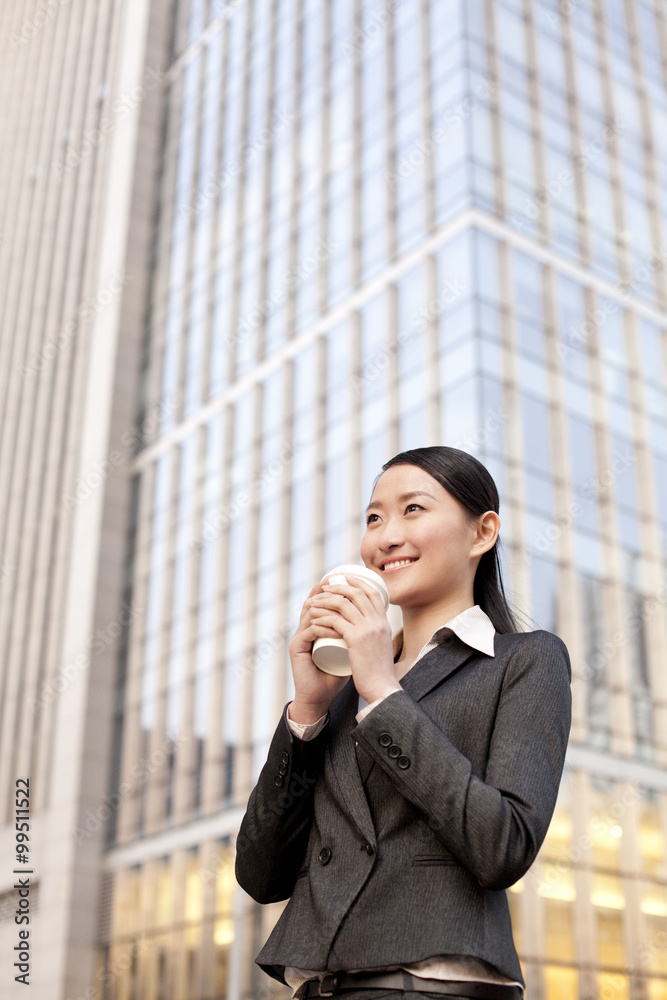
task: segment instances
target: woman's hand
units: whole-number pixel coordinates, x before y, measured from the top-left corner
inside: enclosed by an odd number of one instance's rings
[[[344,639],[349,649],[349,655],[355,689],[369,703],[379,698],[392,689],[401,690],[395,671],[393,660],[392,632],[380,595],[374,587],[361,578],[349,574],[345,580],[353,579],[354,583],[324,585],[307,602],[316,616],[317,625],[312,626],[315,635],[339,635]]]
[[[319,624],[320,611],[313,603],[315,597],[322,594],[322,586],[318,583],[311,590],[302,608],[299,625],[288,646],[294,680],[295,690],[295,697],[289,708],[290,719],[303,723],[311,723],[317,721],[328,709],[333,699],[342,689],[349,680],[348,676],[341,677],[328,674],[317,668],[312,659],[311,651],[314,642],[319,636],[342,637],[335,629]]]

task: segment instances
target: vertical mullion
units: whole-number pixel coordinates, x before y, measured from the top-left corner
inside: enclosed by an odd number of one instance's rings
[[[630,691],[630,680],[626,657],[621,649],[616,648],[606,662],[606,668],[609,696],[612,752],[624,756],[632,754],[634,750],[634,731]],[[624,576],[620,558],[620,548],[616,513],[612,495],[603,489],[599,498],[600,521],[612,529],[602,543],[604,580],[603,584],[605,619],[606,623],[623,621],[625,617],[622,591]],[[591,368],[591,389],[595,410],[599,421],[595,428],[598,468],[607,470],[611,469],[612,462],[607,415],[607,402],[604,386],[599,328],[594,327],[591,336],[590,364]],[[593,315],[596,304],[591,290],[586,290],[587,315]]]
[[[430,10],[430,0],[420,0],[419,13],[419,27],[421,58],[420,78],[421,98],[421,127],[423,140],[427,144],[434,131],[432,103],[432,85],[433,63],[431,56]],[[424,157],[423,172],[423,206],[424,232],[430,235],[436,230],[436,222],[434,150],[427,145],[430,150]],[[395,173],[395,144],[394,146],[394,160],[388,165],[388,169]],[[432,298],[427,296],[427,302]],[[431,420],[435,415],[431,414]]]
[[[260,229],[260,246],[265,248],[269,246],[271,215],[271,195],[274,136],[271,126],[272,119],[275,114],[275,97],[276,45],[271,43],[270,39],[274,39],[277,33],[278,23],[278,0],[271,0],[270,17],[270,25],[268,33],[267,52],[268,65],[266,77],[265,113],[266,117],[266,130],[270,135],[265,147],[263,188],[262,193],[262,207]],[[258,301],[262,303],[266,302],[271,291],[268,287],[269,252],[263,251],[260,261],[258,283]],[[257,327],[257,338],[255,358],[258,362],[266,354],[266,318],[263,312]]]
[[[527,537],[526,492],[524,476],[524,449],[521,394],[518,373],[518,346],[516,332],[516,305],[514,292],[512,250],[508,244],[501,244],[498,249],[501,297],[501,319],[504,393],[504,409],[507,415],[506,454],[507,496],[515,499],[513,505],[508,502],[511,564],[508,569],[515,588],[515,602],[521,610],[529,600],[530,594],[529,562],[526,554],[525,541]]]
[[[661,0],[653,0],[653,11],[655,16],[658,42],[661,54],[661,64],[663,76],[663,86],[667,92],[667,13]]]
[[[353,124],[352,133],[352,191],[350,207],[351,215],[350,282],[351,288],[358,288],[361,282],[361,224],[362,220],[361,203],[361,155],[362,121],[361,111],[362,103],[362,65],[361,46],[352,44],[352,71],[353,81],[352,92],[353,96],[352,103]],[[361,0],[351,0],[353,7],[353,38],[362,38]]]
[[[628,780],[617,780],[614,789],[614,796],[617,802],[634,804],[629,808],[624,808],[622,815],[616,819],[622,830],[620,841],[620,876],[622,891],[626,904],[623,914],[623,936],[626,956],[639,956],[635,976],[629,975],[629,984],[632,989],[641,973],[648,970],[642,968],[644,956],[642,955],[643,945],[641,930],[641,912],[640,907],[641,889],[638,881],[640,876],[639,807],[641,800],[641,791],[636,782]]]
[[[438,321],[436,316],[429,310],[426,326],[424,331],[427,397],[426,432],[426,446],[433,446],[441,443],[441,434],[440,429],[442,420],[439,375],[439,354]],[[423,262],[424,274],[425,302],[434,302],[437,298],[437,262],[433,255],[427,255]]]
[[[278,618],[283,635],[276,652],[277,670],[277,681],[274,691],[276,716],[281,715],[284,707],[291,668],[287,651],[289,636],[285,636],[285,629],[291,624],[293,609],[289,605],[292,543],[291,516],[294,475],[294,463],[290,462],[285,466],[283,473],[279,507],[279,521],[280,541],[278,583]],[[295,384],[294,371],[294,362],[290,359],[283,366],[282,444],[285,449],[294,447],[294,415],[295,411],[294,388]]]
[[[180,451],[174,447],[171,462],[167,525],[165,532],[165,567],[159,650],[157,660],[157,673],[155,723],[148,737],[148,761],[160,761],[167,752],[166,718],[168,693],[168,677],[173,599],[175,542],[177,537],[178,495],[180,472]],[[146,784],[146,794],[144,818],[144,828],[147,835],[158,832],[165,818],[166,802],[164,775],[167,761],[156,767],[148,768],[149,774]]]
[[[240,163],[234,233],[234,268],[230,308],[230,336],[228,362],[228,371],[230,375],[230,382],[238,376],[237,330],[241,319],[240,312],[244,234],[245,196],[245,179],[246,175],[245,160]],[[251,52],[254,8],[252,0],[246,0],[247,16],[244,46],[243,85],[242,90],[239,135],[240,144],[242,145],[248,129]]]
[[[155,464],[153,463],[142,474],[133,574],[133,585],[134,601],[138,597],[144,612],[140,625],[131,630],[127,659],[127,681],[123,695],[123,705],[126,715],[123,728],[119,788],[128,790],[121,793],[118,809],[117,831],[115,842],[123,844],[138,834],[138,802],[133,781],[133,765],[141,758],[141,707],[145,641],[146,637],[146,614],[150,580],[152,529],[155,489]]]
[[[224,690],[224,674],[221,659],[221,632],[216,628],[213,635],[209,686],[208,710],[202,751],[199,810],[205,817],[214,813],[220,808],[223,749],[220,728]],[[211,226],[211,262],[208,285],[207,332],[202,356],[208,359],[202,381],[202,399],[209,399],[212,390],[213,354],[218,334],[213,322],[217,305],[217,269],[215,265],[219,257],[220,239],[225,237],[220,228],[220,215],[222,204],[224,185],[219,184],[212,205],[213,219]],[[219,29],[222,33],[220,63],[220,92],[218,116],[218,138],[215,157],[216,169],[220,175],[224,146],[226,106],[226,81],[228,76],[230,35],[229,21]],[[219,555],[215,573],[217,604],[222,593],[222,575],[225,563]],[[225,447],[221,459],[220,489],[219,494],[221,511],[225,487],[225,470],[229,468],[222,460],[229,453]],[[221,552],[225,550],[226,531],[222,531],[210,544],[215,543]],[[227,433],[229,408],[225,408],[219,416],[223,421],[223,435]],[[208,437],[203,445],[206,466],[210,447]],[[210,473],[206,467],[202,493],[206,493],[206,478]],[[214,610],[213,618],[216,623],[219,617]],[[215,416],[208,426],[210,431]],[[202,505],[205,511],[205,503],[202,495]]]
[[[547,174],[545,148],[545,137],[541,126],[542,118],[542,110],[540,104],[540,92],[537,67],[536,29],[533,13],[533,0],[523,0],[523,14],[525,25],[527,56],[527,77],[531,85],[530,104],[531,134],[535,167],[535,188],[537,192],[543,191],[550,180]],[[544,242],[549,242],[553,237],[553,222],[550,217],[550,203],[548,198],[538,214],[537,225],[539,238]]]
[[[655,141],[653,134],[649,102],[643,69],[640,44],[629,45],[631,55],[633,75],[641,119],[641,127],[644,138],[643,153],[648,223],[651,234],[651,241],[654,248],[662,248],[662,237],[659,213],[660,208],[659,189]],[[664,308],[667,303],[667,278],[664,261],[652,259],[652,265],[655,269],[654,274],[655,286],[659,303]],[[640,38],[636,14],[636,0],[625,0],[625,12],[630,35],[635,39]]]
[[[631,282],[632,262],[628,247],[621,238],[625,230],[625,210],[622,192],[622,178],[617,138],[613,134],[607,143],[616,239],[616,251],[621,282]],[[599,56],[599,66],[602,83],[603,107],[607,123],[615,122],[613,89],[609,66],[609,46],[603,18],[603,11],[597,7],[593,7]]]
[[[497,166],[495,173],[495,191],[496,213],[502,219],[507,213],[507,204],[506,181],[504,168],[502,122],[500,95],[500,79],[498,50],[496,43],[495,21],[493,0],[485,0],[486,33],[490,40],[487,44],[488,74],[491,86],[491,94],[489,101],[491,124],[492,141],[494,149],[494,161]]]
[[[386,19],[385,32],[385,159],[386,235],[386,251],[387,261],[395,261],[397,254],[397,218],[396,195],[397,185],[388,183],[387,177],[395,176],[396,154],[396,116],[395,83],[396,68],[394,38],[395,34],[395,17],[391,16]]]
[[[563,18],[558,21],[561,25],[566,81],[568,89],[568,118],[573,147],[579,149],[583,148],[579,91],[576,84],[575,56],[572,38],[573,34],[569,18]],[[589,217],[583,208],[587,203],[587,189],[588,181],[584,159],[576,156],[573,165],[574,185],[579,209],[577,215],[579,241],[581,260],[583,267],[590,267],[593,261],[593,253]]]
[[[288,233],[289,245],[287,274],[293,274],[298,265],[299,235],[300,180],[301,176],[300,157],[300,148],[302,127],[301,88],[301,73],[303,58],[303,24],[304,0],[295,0],[295,42],[293,84],[293,120],[294,126],[292,136],[292,184],[290,199]],[[288,288],[286,296],[285,311],[286,331],[287,339],[291,339],[296,333],[296,286],[293,282],[293,287]]]
[[[565,406],[564,373],[558,358],[558,322],[556,276],[551,268],[544,268],[545,294],[544,300],[546,336],[551,394],[555,401],[554,416],[555,474],[557,517],[559,527],[559,549],[557,555],[558,581],[559,628],[566,641],[572,659],[572,741],[583,743],[586,739],[588,724],[586,709],[587,685],[583,670],[584,652],[580,608],[578,597],[578,580],[574,554],[575,538],[572,518],[567,514],[568,506],[574,499],[571,471],[572,466],[568,433],[568,413]]]
[[[350,435],[349,472],[347,504],[348,516],[345,528],[345,545],[346,559],[354,560],[358,551],[358,526],[355,513],[362,508],[368,498],[361,497],[362,463],[362,437],[361,433],[362,419],[363,393],[359,391],[350,393]],[[356,384],[355,379],[362,375],[362,341],[361,318],[358,310],[354,310],[350,315],[349,321],[350,367],[349,385]]]
[[[227,570],[229,559],[229,536],[230,528],[228,524],[220,535],[218,562],[216,573],[217,587],[216,609],[214,615],[216,627],[213,656],[214,671],[211,681],[211,692],[202,773],[202,811],[205,816],[215,814],[219,809],[222,796],[221,791],[225,767],[227,763],[227,751],[222,738],[221,724],[226,706],[225,679],[229,668],[225,658],[225,639],[228,616],[228,594],[229,584]],[[221,461],[220,507],[222,511],[230,511],[231,487],[231,467],[229,456],[233,454],[233,446],[235,426],[233,403],[224,409],[223,442]]]
[[[198,394],[200,406],[205,404],[210,395],[212,365],[204,359],[210,359],[214,339],[213,320],[215,302],[216,272],[214,266],[208,266],[205,285],[205,306],[201,347],[201,356],[202,362],[197,376],[199,385]],[[223,124],[223,101],[224,89],[223,85],[225,66],[225,52],[220,38],[220,93],[218,99],[218,112],[215,117],[215,123],[209,122],[206,127],[216,130],[215,152],[211,158],[216,168],[220,161],[220,153],[222,146]],[[220,198],[222,186],[210,179],[216,186],[211,198],[209,230],[209,262],[213,261],[218,239]],[[200,120],[205,121],[208,101],[206,93],[207,86],[208,64],[215,41],[211,41],[206,49],[206,62],[200,90],[202,108]],[[201,193],[208,199],[205,188]]]
[[[334,0],[322,0],[322,41],[321,52],[322,60],[321,91],[322,95],[320,143],[319,212],[318,222],[320,245],[328,245],[329,237],[329,221],[330,199],[329,195],[330,169],[331,81],[332,63],[331,52],[332,12],[331,5]],[[329,282],[330,254],[318,271],[317,311],[320,316],[326,312],[329,295]]]
[[[194,262],[197,225],[197,214],[190,214],[189,219],[183,288],[182,309],[180,323],[178,372],[176,393],[179,403],[178,411],[183,419],[186,414],[186,391],[188,359],[192,331],[190,319],[193,299]],[[192,142],[194,150],[190,188],[198,189],[201,162],[202,124],[204,109],[205,72],[207,50],[203,48],[187,67],[197,66],[198,85],[194,108],[185,109],[195,119]]]
[[[663,583],[662,548],[658,518],[658,503],[652,466],[651,439],[641,367],[638,322],[637,314],[628,313],[627,343],[630,368],[636,375],[632,380],[634,389],[632,401],[635,425],[635,446],[637,450],[638,506],[642,552],[640,562],[642,573],[640,587],[648,602],[644,619],[646,629],[648,666],[653,707],[653,726],[655,759],[657,764],[663,766],[667,763],[667,742],[659,737],[667,732],[667,675],[663,668],[667,655],[667,629],[664,616],[650,611],[650,604],[656,594],[660,594]]]
[[[314,427],[313,440],[314,469],[312,506],[313,510],[313,524],[317,526],[312,542],[311,569],[313,582],[321,577],[326,570],[324,564],[325,539],[328,528],[326,517],[328,506],[326,493],[327,471],[326,422],[326,353],[327,347],[325,337],[318,337],[314,343],[315,359],[315,385],[313,423]]]
[[[599,965],[596,946],[595,910],[590,901],[592,896],[593,888],[591,821],[591,781],[589,773],[582,769],[577,769],[571,774],[572,796],[572,805],[573,843],[577,846],[580,863],[573,865],[573,876],[575,884],[574,919],[576,958],[579,969],[580,983],[580,997],[596,996],[598,992],[596,970]]]
[[[240,694],[241,732],[239,761],[235,776],[235,790],[242,796],[243,792],[252,785],[251,781],[254,739],[253,724],[254,685],[255,671],[247,668],[248,654],[258,642],[256,630],[257,592],[257,567],[259,547],[259,534],[262,499],[260,490],[258,497],[253,500],[248,509],[244,611],[243,668],[241,672]],[[261,431],[264,406],[264,387],[257,383],[251,391],[253,396],[253,432],[251,442],[250,482],[258,481],[261,467],[262,443]]]
[[[224,236],[220,227],[220,216],[223,197],[224,184],[217,184],[212,207],[211,238],[211,263],[208,277],[206,331],[202,356],[208,359],[208,364],[203,365],[201,394],[204,400],[209,399],[212,391],[213,355],[216,345],[216,339],[221,335],[214,327],[214,319],[216,311],[216,286],[217,270],[215,263],[219,256],[220,241]],[[229,40],[230,34],[228,21],[220,29],[222,34],[220,64],[220,92],[217,119],[217,142],[214,160],[218,176],[220,176],[222,160],[224,153],[224,140],[226,117],[226,81],[229,63]]]
[[[182,73],[167,85],[168,89],[165,96],[166,112],[164,168],[159,194],[160,212],[154,244],[155,250],[155,263],[150,294],[146,337],[144,345],[144,362],[146,369],[144,406],[149,399],[158,399],[166,403],[163,394],[163,371],[166,348],[167,311],[171,280],[171,262],[175,224],[175,195],[178,171],[180,127],[183,105],[184,82]],[[157,427],[152,440],[158,439],[160,431]],[[168,401],[174,409],[177,401],[173,399]],[[148,445],[152,441],[141,442]]]
[[[385,346],[388,357],[384,379],[384,391],[386,399],[386,410],[388,417],[386,436],[387,459],[400,451],[400,427],[401,423],[400,386],[401,373],[400,368],[400,352],[390,349],[398,344],[398,289],[395,282],[386,286],[383,293],[386,300],[387,327],[385,341]]]
[[[187,822],[193,808],[193,802],[197,748],[194,727],[194,709],[197,678],[198,625],[201,596],[199,585],[201,574],[201,558],[193,547],[189,546],[188,570],[189,574],[188,599],[189,612],[185,628],[186,636],[184,654],[183,688],[179,739],[175,749],[174,797],[173,820],[177,823]],[[193,495],[188,533],[191,539],[197,536],[197,527],[201,522],[201,504],[205,490],[207,442],[206,425],[201,425],[192,432],[195,436],[195,480],[190,485]]]

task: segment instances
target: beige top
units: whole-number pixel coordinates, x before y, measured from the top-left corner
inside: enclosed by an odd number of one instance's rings
[[[417,977],[445,980],[476,981],[514,985],[523,988],[522,984],[502,976],[492,965],[474,956],[458,955],[437,955],[409,965],[387,967],[386,971],[393,971],[401,968]],[[490,619],[478,604],[462,612],[435,631],[408,669],[412,669],[419,659],[435,648],[446,635],[454,633],[470,646],[490,656],[494,656],[494,645],[495,629]],[[308,979],[323,977],[325,970],[310,970],[286,966],[284,976],[286,981],[293,990],[293,996],[301,983]],[[320,732],[327,720],[327,713],[312,724],[300,724],[290,719],[288,705],[287,718],[290,729],[300,739],[312,739]],[[359,695],[359,710],[356,717],[358,723],[384,698],[395,692],[395,687],[379,698],[369,704]],[[402,647],[403,629],[399,628],[393,635],[394,660],[398,656]],[[346,970],[352,972],[362,970]]]

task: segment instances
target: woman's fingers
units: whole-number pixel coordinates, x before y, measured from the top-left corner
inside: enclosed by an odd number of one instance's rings
[[[341,627],[346,631],[346,624],[361,626],[364,619],[377,621],[378,617],[387,618],[381,597],[371,584],[359,577],[354,577],[351,573],[352,581],[345,584],[335,584],[325,587],[319,583],[312,587],[302,607],[298,632],[307,633],[311,626],[316,623],[325,631],[312,633],[306,640],[318,635],[334,635],[342,638]],[[324,620],[328,617],[330,621],[325,625]]]
[[[342,584],[333,584],[323,589],[325,595],[338,594],[346,598],[367,617],[372,616],[373,612],[384,615],[385,611],[381,596],[373,586],[360,578],[354,577],[354,583]]]
[[[322,610],[329,612],[333,611],[339,614],[348,621],[352,623],[357,623],[363,615],[363,612],[350,600],[343,595],[337,594],[329,594],[315,598],[311,606],[311,610],[317,611]]]
[[[300,620],[303,621],[310,607],[310,599],[319,593],[322,593],[322,585],[318,582],[310,589],[308,596],[304,602],[301,609]]]
[[[315,635],[320,634],[329,635],[333,635],[338,638],[343,638],[339,631],[331,624],[325,624],[321,620],[310,624],[304,631],[304,633],[310,632]]]

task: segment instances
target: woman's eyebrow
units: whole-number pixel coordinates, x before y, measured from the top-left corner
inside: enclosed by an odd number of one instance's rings
[[[426,491],[409,491],[398,496],[397,501],[402,502],[416,496],[426,496],[435,500],[436,498]],[[366,512],[375,507],[384,507],[383,503],[379,501],[371,501],[367,507]]]

